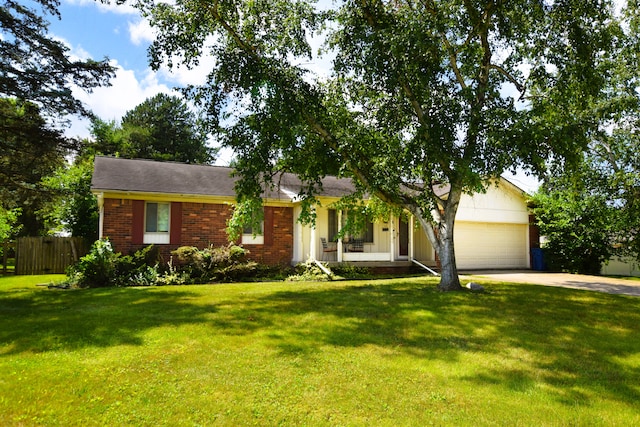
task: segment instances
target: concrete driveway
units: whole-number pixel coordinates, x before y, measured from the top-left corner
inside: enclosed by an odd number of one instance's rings
[[[462,280],[473,280],[488,279],[505,282],[537,284],[547,286],[553,286],[602,292],[614,294],[621,294],[635,296],[640,296],[640,281],[607,277],[562,273],[552,273],[527,270],[518,271],[514,270],[489,270],[485,271],[468,271],[462,272]]]

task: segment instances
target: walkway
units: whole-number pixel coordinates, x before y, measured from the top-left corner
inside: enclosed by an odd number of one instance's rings
[[[465,280],[482,279],[488,279],[505,282],[537,284],[547,286],[552,286],[586,290],[602,292],[614,294],[621,294],[635,296],[640,296],[640,280],[627,279],[564,273],[553,273],[525,270],[520,271],[512,270],[489,270],[485,271],[467,271],[463,272],[461,277]]]

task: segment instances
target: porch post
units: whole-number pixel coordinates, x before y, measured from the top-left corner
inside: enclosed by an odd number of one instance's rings
[[[294,209],[294,252],[294,258],[293,260],[294,264],[300,262],[304,262],[304,248],[303,231],[304,229],[302,225],[297,219],[300,216],[301,210],[300,206],[295,206]]]
[[[337,246],[336,261],[340,263],[343,261],[343,243],[341,237],[337,242]],[[337,214],[338,230],[340,231],[342,228],[342,210],[338,209],[340,210],[337,210]]]
[[[101,239],[104,237],[103,231],[104,225],[104,193],[99,193],[96,198],[97,198],[98,207],[99,211],[98,234],[98,238]]]
[[[391,215],[389,220],[390,246],[389,250],[390,260],[391,262],[395,261],[396,255],[396,230],[395,223],[396,219],[395,216]]]
[[[317,260],[316,255],[317,250],[316,247],[316,228],[315,224],[313,224],[310,231],[310,259],[315,260]]]
[[[408,253],[409,261],[413,261],[414,259],[414,216],[410,214],[409,219],[409,227],[408,240],[409,248]]]

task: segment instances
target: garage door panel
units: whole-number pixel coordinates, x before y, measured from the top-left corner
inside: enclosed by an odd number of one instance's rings
[[[463,222],[455,225],[455,245],[457,266],[461,269],[490,268],[528,268],[527,224],[506,224],[472,223]]]

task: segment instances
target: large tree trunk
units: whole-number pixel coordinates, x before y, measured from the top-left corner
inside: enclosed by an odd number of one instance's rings
[[[434,248],[440,261],[441,267],[440,282],[437,288],[442,291],[455,291],[462,290],[458,274],[455,256],[454,237],[454,230],[455,218],[462,193],[456,186],[452,185],[448,196],[443,207],[443,211],[435,213],[435,224],[427,220],[419,209],[414,209],[413,211]]]
[[[458,275],[455,255],[454,238],[454,230],[455,218],[461,197],[462,193],[458,186],[452,184],[441,214],[439,220],[439,232],[437,236],[440,244],[438,246],[438,254],[441,264],[441,280],[437,288],[442,291],[454,291],[462,289]]]
[[[437,253],[440,260],[441,268],[441,279],[437,289],[443,291],[453,291],[462,289],[459,278],[456,264],[454,242],[454,221],[448,222],[444,227],[440,226],[440,232],[438,236],[440,243]]]

